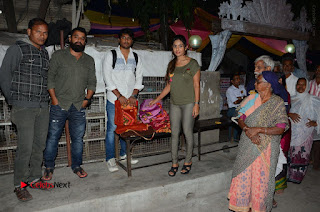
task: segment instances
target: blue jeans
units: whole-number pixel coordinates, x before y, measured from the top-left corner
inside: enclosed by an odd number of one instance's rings
[[[115,114],[115,105],[108,101],[107,102],[106,108],[107,114],[107,126],[105,142],[106,154],[106,161],[108,161],[110,159],[115,157],[115,141],[114,136],[115,138],[114,131],[115,131],[117,126],[116,126],[114,122]],[[120,156],[122,156],[126,154],[126,144],[124,140],[120,139],[120,144],[121,148],[120,152]]]
[[[239,141],[239,137],[241,133],[242,130],[241,129],[238,125],[232,122],[231,126],[229,128],[228,138],[230,142],[232,135],[232,127],[233,129],[233,140],[235,141]],[[229,117],[229,118],[237,116],[237,112],[235,107],[231,108],[229,108],[227,112],[227,117]]]
[[[46,144],[46,148],[44,154],[45,168],[55,168],[55,159],[57,154],[58,148],[58,143],[64,128],[66,120],[69,120],[69,128],[71,140],[72,164],[71,168],[73,170],[78,167],[82,164],[83,142],[83,137],[85,133],[86,123],[85,108],[81,108],[79,112],[73,104],[72,104],[68,111],[64,110],[58,105],[51,105],[50,109],[50,113],[48,135]]]

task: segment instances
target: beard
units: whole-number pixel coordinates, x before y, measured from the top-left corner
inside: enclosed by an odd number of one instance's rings
[[[85,45],[80,44],[82,43],[78,44],[70,42],[70,48],[74,50],[76,52],[83,52],[85,48]]]

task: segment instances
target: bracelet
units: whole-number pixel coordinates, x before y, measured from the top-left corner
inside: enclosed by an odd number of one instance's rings
[[[117,98],[117,100],[120,100],[118,99],[122,97],[121,93]]]
[[[200,105],[200,102],[196,102],[194,103]]]
[[[267,133],[267,127],[265,127],[265,136]]]

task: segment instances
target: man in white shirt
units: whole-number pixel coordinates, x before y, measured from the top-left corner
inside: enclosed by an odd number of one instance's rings
[[[298,79],[296,76],[294,76],[292,72],[294,71],[294,62],[293,58],[289,57],[285,57],[282,62],[283,66],[283,71],[285,75],[286,79],[286,82],[287,90],[289,93],[291,97],[295,95],[296,95],[296,86]]]
[[[142,80],[143,80],[142,71],[142,65],[141,61],[133,51],[131,47],[133,43],[134,34],[130,29],[126,28],[120,31],[118,35],[119,45],[117,49],[115,49],[115,54],[110,51],[106,53],[105,59],[103,63],[103,72],[107,93],[107,103],[106,107],[107,113],[107,126],[105,144],[107,166],[110,172],[119,171],[115,161],[115,152],[114,133],[116,126],[114,122],[115,112],[115,101],[119,100],[121,104],[135,104],[137,97],[139,91],[143,89]],[[126,159],[126,145],[124,141],[120,139],[120,144],[121,148],[120,153],[120,159]],[[130,160],[133,165],[138,162],[138,160]],[[116,56],[116,59],[113,57]]]
[[[236,109],[239,105],[246,95],[246,91],[243,85],[240,85],[240,75],[238,74],[234,74],[231,79],[231,81],[232,85],[227,89],[226,94],[228,106],[228,109],[227,116],[231,118],[231,117],[236,116]],[[234,128],[233,139],[235,141],[239,141],[238,134],[239,136],[241,130],[238,125],[234,125],[233,128]],[[229,140],[231,140],[231,135],[232,127],[229,127]]]

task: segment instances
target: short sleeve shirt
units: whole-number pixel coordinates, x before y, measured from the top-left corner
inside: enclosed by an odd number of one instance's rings
[[[200,68],[199,64],[198,63],[195,59],[191,59],[189,63],[184,66],[178,67],[176,67],[173,73],[170,77],[171,82],[170,83],[170,99],[172,104],[178,105],[182,105],[192,103],[195,101],[195,94],[193,82],[193,78],[194,76]]]

